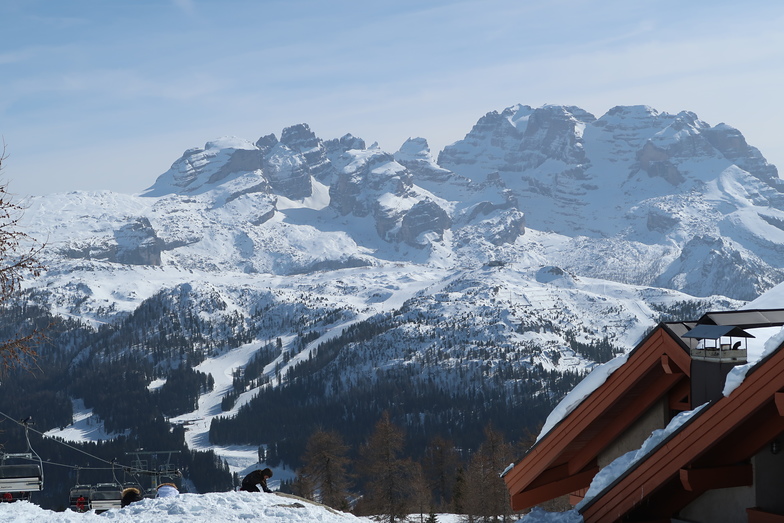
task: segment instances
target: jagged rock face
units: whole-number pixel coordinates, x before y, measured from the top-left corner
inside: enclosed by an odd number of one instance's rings
[[[498,220],[489,221],[484,236],[487,241],[496,246],[500,246],[506,244],[514,244],[519,238],[525,234],[525,229],[526,225],[525,214],[517,209],[509,209],[499,214]]]
[[[697,294],[709,292],[747,299],[783,280],[784,260],[784,185],[773,167],[736,130],[723,124],[712,127],[687,111],[672,115],[645,106],[615,107],[599,118],[574,106],[547,106],[535,109],[521,105],[485,114],[462,140],[442,150],[436,163],[425,138],[409,138],[393,156],[351,134],[323,142],[304,123],[283,129],[280,141],[271,133],[253,142],[225,137],[184,153],[145,195],[160,197],[150,213],[130,204],[109,223],[100,216],[91,217],[91,233],[60,243],[64,255],[93,260],[127,260],[123,263],[203,265],[253,272],[290,273],[324,268],[347,267],[400,259],[412,253],[437,265],[485,263],[489,260],[534,260],[541,265],[557,265],[574,274],[644,285],[658,284]],[[227,253],[217,264],[210,260],[212,249]],[[134,221],[137,217],[149,218],[150,229]],[[726,244],[712,246],[710,238],[726,238]],[[552,232],[557,239],[538,241]],[[220,226],[231,221],[231,230]]]
[[[479,177],[492,171],[509,172],[521,172],[539,167],[547,160],[556,160],[575,165],[585,162],[582,133],[586,125],[595,121],[594,115],[575,107],[547,106],[534,110],[527,106],[516,106],[505,109],[502,113],[492,112],[481,118],[464,140],[445,148],[438,157],[438,165],[457,173],[472,177]],[[465,164],[469,166],[463,173]]]
[[[589,165],[586,157],[583,135],[585,128],[595,120],[594,116],[576,107],[545,106],[536,110],[526,106],[515,106],[498,113],[489,113],[480,119],[465,139],[445,148],[439,156],[438,165],[478,181],[496,172],[499,180],[513,191],[519,199],[522,211],[535,220],[533,226],[546,230],[562,230],[590,226],[580,208],[585,206],[585,196],[596,188],[596,183],[585,173]]]
[[[412,173],[413,179],[415,184],[420,184],[429,182],[434,183],[442,183],[455,178],[454,173],[437,165],[431,153],[427,140],[423,138],[409,138],[394,155],[395,160],[406,168]]]
[[[647,142],[637,154],[638,161],[642,169],[651,177],[659,177],[664,179],[669,183],[673,185],[678,185],[684,182],[684,178],[675,165],[670,160],[669,154],[664,150],[657,147],[651,142]]]
[[[239,149],[230,154],[229,160],[216,171],[207,181],[208,184],[214,184],[226,179],[229,175],[240,172],[252,172],[262,169],[262,156],[259,150],[251,150]]]
[[[535,110],[525,106],[515,106],[498,113],[489,113],[480,119],[465,139],[447,147],[439,156],[439,165],[454,172],[478,179],[495,171],[520,200],[521,209],[526,213],[529,227],[570,235],[581,234],[594,237],[609,237],[626,232],[638,235],[639,227],[629,228],[628,217],[633,209],[649,198],[660,198],[675,193],[705,193],[709,184],[733,163],[742,169],[749,167],[748,180],[739,182],[756,190],[755,203],[783,208],[781,185],[774,167],[768,165],[756,149],[745,146],[745,140],[732,129],[722,125],[711,127],[686,110],[676,115],[660,113],[647,106],[615,107],[598,119],[578,108],[549,106]],[[768,190],[757,188],[760,179],[768,186]],[[653,226],[658,230],[662,229],[661,223]]]
[[[536,281],[541,283],[552,284],[562,286],[572,286],[574,283],[574,279],[570,274],[559,267],[555,266],[545,266],[538,270],[536,274]]]
[[[277,138],[274,134],[269,134],[263,136],[258,139],[255,145],[259,150],[262,156],[266,156],[279,142]]]
[[[723,288],[727,294],[743,300],[753,300],[765,289],[770,288],[784,277],[780,268],[772,272],[757,256],[723,238],[704,236],[695,236],[684,247],[678,259],[674,261],[658,280],[657,284],[665,287],[674,288],[696,296],[709,296],[718,288]]]
[[[736,129],[723,123],[704,131],[704,135],[711,145],[717,149],[725,158],[744,170],[781,192],[783,182],[779,177],[777,168],[766,161],[758,149],[748,145],[743,135]]]
[[[520,159],[510,158],[510,164],[517,165],[524,163],[531,167],[537,167],[550,158],[573,164],[582,164],[585,160],[582,133],[584,126],[593,122],[596,117],[576,107],[546,106],[535,110],[529,116],[524,131],[524,138],[520,148],[528,154],[521,154]]]
[[[166,247],[165,242],[158,237],[149,220],[145,217],[140,217],[131,222],[124,224],[111,233],[111,240],[108,236],[99,236],[88,242],[78,243],[73,243],[66,248],[60,250],[61,254],[68,258],[106,261],[119,264],[161,266],[161,254]]]
[[[134,222],[124,226],[115,232],[114,236],[117,243],[116,255],[110,256],[109,261],[134,265],[146,265],[157,266],[161,265],[161,253],[164,247],[164,242],[157,235],[150,222],[147,218],[142,217]]]
[[[421,235],[428,233],[433,233],[438,241],[442,240],[444,231],[451,227],[451,220],[447,213],[441,207],[431,200],[425,200],[417,203],[403,216],[399,234],[400,239],[410,245],[417,247],[422,247],[426,246],[428,242],[421,238]]]
[[[430,200],[426,192],[413,185],[413,177],[410,171],[388,154],[376,148],[363,150],[349,149],[334,162],[341,166],[335,182],[330,188],[330,206],[343,216],[365,217],[372,216],[377,234],[387,242],[405,242],[417,248],[425,245],[419,236],[426,232],[433,232],[432,239],[442,239],[444,230],[451,226],[451,219],[448,213],[436,203]]]
[[[324,182],[329,183],[335,173],[334,169],[326,153],[326,150],[322,140],[316,137],[307,124],[301,124],[291,127],[285,128],[282,133],[280,142],[288,147],[292,150],[301,154],[311,174],[318,180]]]
[[[311,173],[307,163],[301,155],[294,152],[281,141],[273,147],[264,157],[264,174],[274,192],[291,199],[300,199],[312,195]]]
[[[375,206],[376,198],[382,194],[388,193],[398,197],[404,196],[407,190],[411,188],[412,182],[410,173],[402,166],[396,162],[391,155],[378,149],[364,151],[360,154],[354,155],[343,155],[342,160],[345,165],[338,174],[335,182],[330,188],[330,205],[342,215],[352,214],[356,216],[363,217],[371,213]]]
[[[480,179],[489,172],[499,171],[501,167],[507,165],[506,158],[507,154],[519,149],[523,136],[522,132],[515,127],[515,123],[526,119],[533,110],[528,106],[518,106],[504,110],[501,114],[495,111],[490,112],[480,118],[463,140],[445,148],[438,154],[437,165],[472,178]]]
[[[324,145],[328,158],[336,157],[350,150],[362,150],[366,149],[365,141],[350,134],[347,134],[338,139],[332,139],[324,141]]]
[[[169,170],[158,177],[154,185],[146,191],[145,196],[161,196],[167,194],[199,194],[213,189],[244,175],[248,175],[257,183],[261,182],[262,155],[256,146],[250,142],[232,137],[227,137],[208,142],[203,148],[188,149],[179,160],[174,162]]]

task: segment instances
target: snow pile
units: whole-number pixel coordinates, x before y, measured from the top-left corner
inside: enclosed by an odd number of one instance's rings
[[[298,498],[277,494],[262,494],[242,492],[225,492],[227,493],[185,494],[168,498],[145,499],[121,509],[113,509],[100,514],[90,512],[81,514],[72,511],[56,512],[45,510],[30,502],[0,503],[0,522],[31,523],[42,521],[58,523],[123,522],[134,523],[169,523],[189,521],[207,521],[214,523],[245,521],[263,521],[267,523],[279,523],[316,522],[327,523],[370,522],[369,518],[361,518]]]

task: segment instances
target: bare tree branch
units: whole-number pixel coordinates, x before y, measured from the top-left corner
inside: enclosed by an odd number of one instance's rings
[[[24,278],[29,276],[37,277],[45,267],[37,260],[44,246],[39,243],[19,229],[21,219],[24,211],[23,207],[14,201],[5,184],[0,184],[0,308],[19,295]],[[12,339],[0,341],[0,374],[13,367],[26,366],[35,360],[34,345],[43,338],[42,333],[35,331],[29,334],[20,334]],[[3,168],[3,162],[7,157],[5,143],[0,154],[0,173]]]

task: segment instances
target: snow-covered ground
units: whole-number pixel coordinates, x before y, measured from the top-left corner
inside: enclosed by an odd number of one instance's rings
[[[301,499],[283,495],[240,492],[200,494],[182,494],[176,497],[152,499],[145,499],[121,509],[112,509],[101,514],[50,511],[28,502],[0,503],[0,523],[36,523],[40,522],[69,523],[112,522],[119,523],[161,523],[204,522],[217,523],[247,521],[262,521],[266,523],[283,523],[312,522],[327,523],[374,522],[371,518],[358,517]],[[439,523],[459,523],[459,516],[447,514],[437,515]]]
[[[120,435],[116,433],[109,433],[105,430],[102,419],[93,413],[92,409],[86,408],[82,399],[73,399],[72,402],[74,415],[72,424],[63,428],[53,429],[45,433],[47,436],[51,436],[63,439],[67,441],[102,441],[112,439]]]

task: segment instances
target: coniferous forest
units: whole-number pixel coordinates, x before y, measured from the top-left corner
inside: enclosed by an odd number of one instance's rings
[[[3,375],[0,411],[11,418],[0,421],[0,441],[8,453],[25,450],[24,432],[12,420],[32,417],[30,441],[44,461],[46,488],[33,499],[44,507],[58,509],[66,506],[69,488],[75,484],[118,481],[144,484],[149,479],[129,476],[135,452],[167,451],[170,467],[179,471],[183,485],[201,492],[230,490],[238,484],[225,463],[215,453],[192,451],[185,445],[184,427],[170,423],[169,418],[195,410],[200,395],[214,388],[213,376],[193,369],[203,359],[251,342],[259,344],[248,364],[234,372],[232,386],[222,394],[221,408],[227,413],[212,420],[209,432],[210,444],[257,445],[266,465],[297,470],[297,479],[281,487],[299,494],[367,514],[441,510],[481,515],[509,505],[499,502],[489,508],[474,489],[498,484],[498,473],[523,453],[552,408],[584,375],[554,370],[534,361],[536,346],[513,346],[503,338],[488,337],[467,318],[444,318],[413,307],[355,322],[338,335],[319,343],[321,333],[345,314],[338,310],[262,306],[250,317],[227,315],[219,322],[210,322],[177,302],[175,293],[164,291],[116,323],[97,326],[53,315],[34,305],[40,296],[3,307],[0,335],[8,337],[35,330],[46,334],[36,347],[36,358],[9,370]],[[38,434],[73,422],[73,399],[82,401],[116,437],[102,443],[66,444]],[[572,336],[572,351],[603,362],[619,351],[608,339],[586,344]],[[341,466],[329,476],[341,478],[325,488],[317,460],[326,453],[340,455],[329,462]],[[389,471],[414,490],[387,492],[378,481]],[[395,460],[380,469],[374,457],[384,441]],[[533,319],[516,327],[521,331],[556,328]],[[315,348],[293,365],[284,365],[315,341]],[[241,393],[256,391],[231,414]],[[165,380],[164,386],[149,388],[151,381]],[[405,364],[388,366],[390,355]]]

